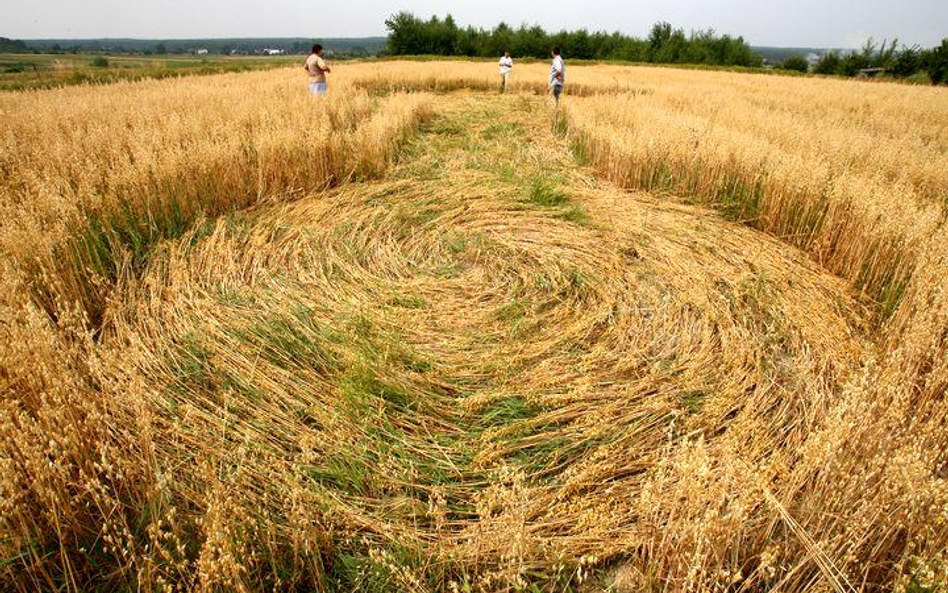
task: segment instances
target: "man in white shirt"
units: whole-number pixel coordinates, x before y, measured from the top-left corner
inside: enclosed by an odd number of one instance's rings
[[[327,85],[326,74],[331,71],[322,57],[323,49],[319,43],[312,46],[312,52],[306,61],[304,67],[309,76],[309,88],[312,95],[325,95],[327,92]]]
[[[565,64],[560,51],[559,47],[554,47],[552,51],[553,59],[550,73],[549,86],[558,107],[565,82]]]
[[[505,51],[504,56],[500,58],[499,64],[501,79],[502,77],[501,92],[504,93],[507,87],[509,76],[513,67],[513,62],[509,51]]]

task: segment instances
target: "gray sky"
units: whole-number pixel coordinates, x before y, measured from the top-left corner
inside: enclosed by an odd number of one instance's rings
[[[539,3],[510,0],[323,0],[0,0],[0,36],[19,38],[71,38],[116,37],[158,38],[219,37],[340,37],[384,35],[384,18],[400,10],[410,10],[421,16],[453,14],[460,25],[492,26],[503,19],[510,24],[539,24],[548,29],[577,28],[616,30],[641,36],[659,19],[687,29],[711,27],[722,33],[740,34],[755,45],[856,47],[871,36],[877,40],[896,37],[910,45],[934,46],[948,35],[948,0],[548,0]]]

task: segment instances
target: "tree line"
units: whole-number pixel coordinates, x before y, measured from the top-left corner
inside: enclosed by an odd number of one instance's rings
[[[786,58],[779,66],[784,69],[827,75],[833,75],[853,77],[868,71],[890,77],[937,84],[948,82],[948,39],[944,39],[940,46],[929,49],[922,49],[918,46],[911,47],[900,45],[897,40],[890,43],[884,42],[880,45],[869,39],[860,51],[842,53],[835,50],[824,53],[813,65],[801,55],[793,55]]]
[[[948,37],[942,41],[940,46],[925,50],[917,46],[909,47],[901,45],[896,40],[889,44],[883,42],[880,46],[871,40],[859,51],[843,55],[835,51],[828,52],[813,66],[813,71],[818,74],[854,76],[867,69],[879,69],[888,75],[899,78],[916,78],[923,81],[925,77],[933,84],[940,84],[948,82]]]
[[[236,54],[243,55],[262,54],[264,49],[276,49],[288,54],[307,54],[316,40],[309,38],[240,38],[206,39],[196,38],[192,39],[56,39],[16,41],[22,53],[100,53],[146,55],[185,54],[193,53],[198,49],[206,49],[209,54],[226,55]],[[357,57],[376,56],[384,50],[386,42],[384,37],[364,38],[330,38],[317,40],[337,57]],[[4,40],[0,37],[0,48]]]
[[[757,67],[763,61],[742,38],[716,34],[712,29],[688,33],[665,22],[654,24],[647,38],[642,39],[618,33],[590,32],[585,29],[550,33],[538,26],[521,25],[517,29],[502,22],[492,29],[459,26],[450,14],[442,19],[435,15],[426,20],[408,12],[401,12],[388,18],[385,23],[389,33],[387,48],[390,55],[427,55],[485,57],[496,57],[509,50],[514,56],[541,58],[549,56],[552,46],[559,46],[567,58],[598,60],[619,60],[639,62]]]
[[[0,52],[5,53],[26,53],[29,49],[27,45],[23,41],[0,37]]]

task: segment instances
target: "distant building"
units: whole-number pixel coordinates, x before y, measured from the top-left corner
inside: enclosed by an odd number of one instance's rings
[[[197,48],[194,53],[197,55],[206,55],[210,52],[205,48]]]
[[[866,68],[858,70],[858,77],[863,78],[872,78],[879,77],[885,74],[886,70],[885,68],[876,67],[874,68]]]
[[[286,52],[282,49],[278,49],[266,48],[262,50],[265,55],[281,55],[285,53]]]

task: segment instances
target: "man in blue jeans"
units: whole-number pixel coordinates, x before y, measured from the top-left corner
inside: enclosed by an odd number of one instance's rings
[[[312,48],[312,52],[306,61],[304,67],[309,76],[309,88],[312,95],[325,95],[327,92],[327,87],[326,74],[330,72],[330,69],[322,58],[323,49],[320,44],[314,44]]]

